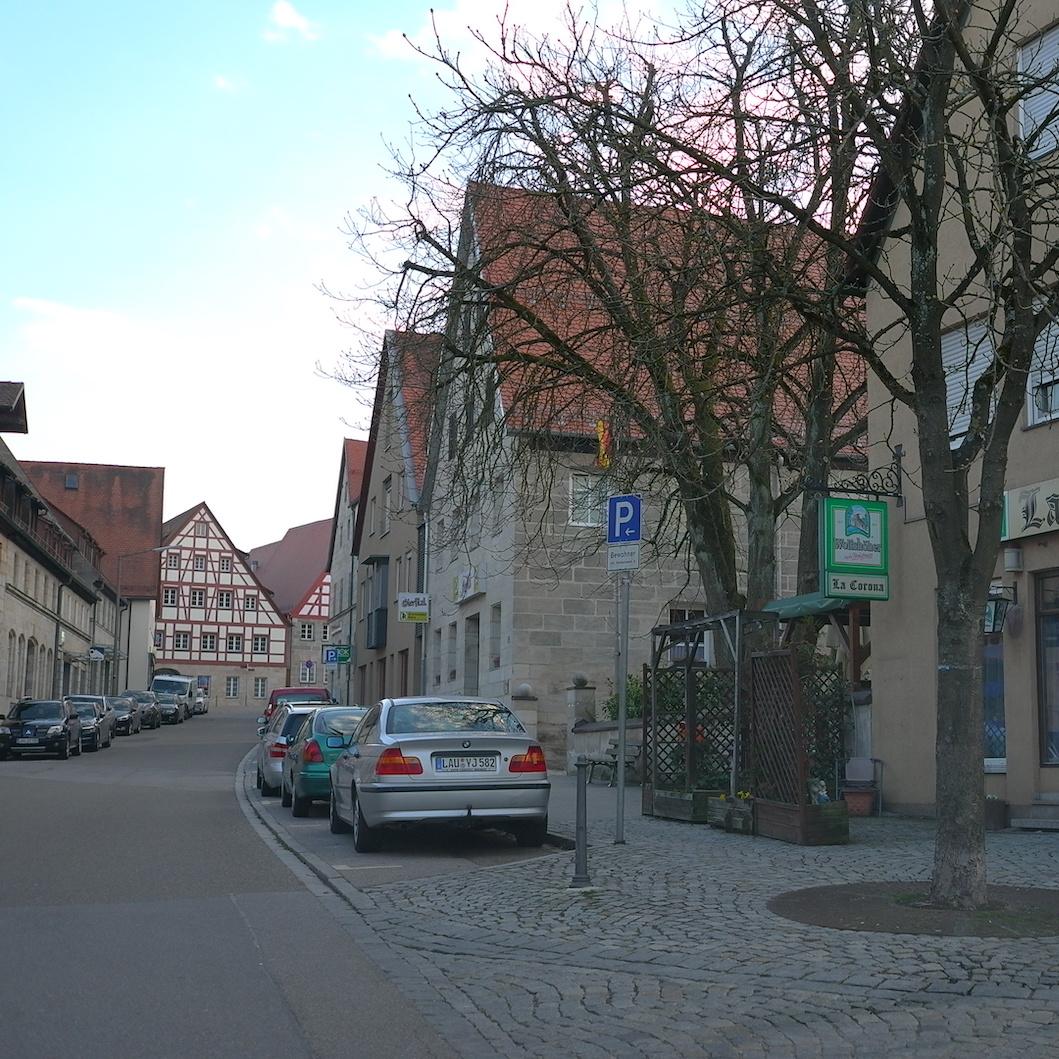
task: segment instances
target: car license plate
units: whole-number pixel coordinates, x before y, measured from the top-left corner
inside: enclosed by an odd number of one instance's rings
[[[40,741],[36,738],[32,737],[21,737],[16,740],[16,744],[36,744]]]
[[[473,772],[496,772],[498,756],[494,754],[485,754],[483,755],[439,755],[434,758],[434,768],[437,773]]]

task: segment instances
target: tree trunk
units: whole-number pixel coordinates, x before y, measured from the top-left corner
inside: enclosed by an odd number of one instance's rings
[[[973,584],[953,571],[950,578],[939,566],[939,587],[937,593],[937,645],[938,667],[937,696],[936,779],[937,829],[934,868],[930,897],[932,903],[948,907],[973,909],[986,903],[986,870],[984,821],[983,724],[981,655],[982,617]]]

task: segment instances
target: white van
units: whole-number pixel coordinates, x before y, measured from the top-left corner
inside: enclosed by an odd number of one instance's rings
[[[152,680],[150,690],[155,693],[163,693],[175,695],[182,706],[185,717],[191,717],[193,713],[197,687],[197,681],[195,677],[175,675],[157,675]]]

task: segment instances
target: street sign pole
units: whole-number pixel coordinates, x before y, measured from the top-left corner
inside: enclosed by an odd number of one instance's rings
[[[624,572],[619,575],[618,627],[619,631],[618,664],[618,734],[616,772],[616,805],[615,844],[625,844],[624,830],[627,702],[630,590],[631,574]]]

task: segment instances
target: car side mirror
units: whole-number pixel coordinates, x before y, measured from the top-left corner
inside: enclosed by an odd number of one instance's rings
[[[326,748],[337,749],[343,748],[347,745],[345,740],[339,736],[328,736],[325,741]]]
[[[258,735],[261,736],[265,733],[266,729],[266,727],[262,726],[263,727],[258,727],[257,732]]]
[[[258,725],[262,725],[266,723],[266,718],[263,716],[259,716],[257,719],[257,723]]]

